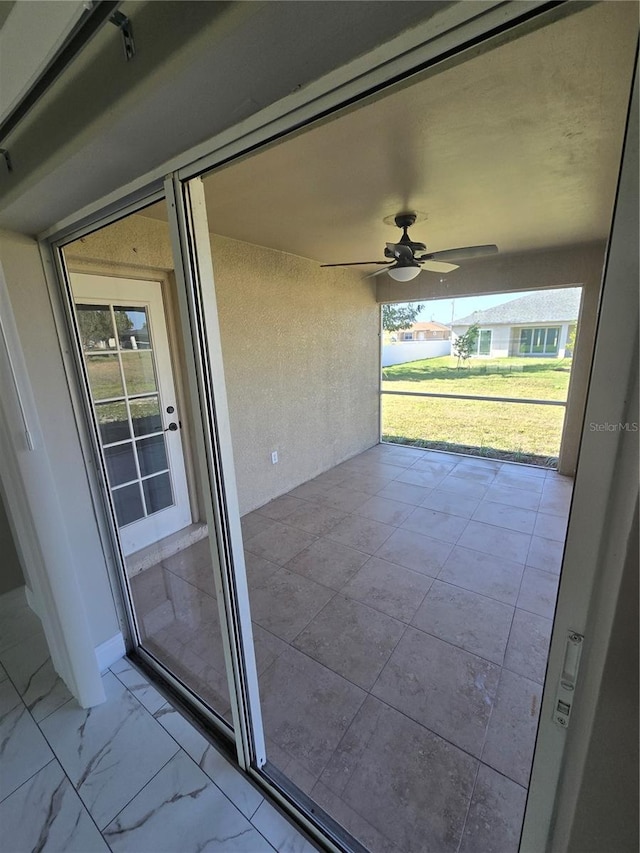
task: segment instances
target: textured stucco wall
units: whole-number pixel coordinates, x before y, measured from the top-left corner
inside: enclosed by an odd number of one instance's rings
[[[243,514],[376,443],[379,437],[379,311],[373,282],[364,281],[359,273],[342,269],[323,270],[311,260],[214,235],[212,239],[215,284],[240,508]],[[166,223],[138,215],[105,228],[70,247],[67,255],[74,268],[108,270],[117,275],[118,269],[167,270],[173,267]],[[271,464],[271,451],[278,450],[279,463]]]
[[[375,297],[375,286],[348,270],[327,270],[306,259],[217,237],[213,237],[214,271],[241,512],[245,512],[307,480],[378,441],[379,310]],[[279,463],[271,464],[271,451],[278,450]]]

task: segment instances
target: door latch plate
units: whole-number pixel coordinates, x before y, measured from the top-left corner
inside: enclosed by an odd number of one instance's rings
[[[564,729],[568,728],[571,713],[574,700],[574,695],[580,662],[584,636],[574,631],[570,630],[567,635],[563,665],[554,702],[553,719],[555,723]]]

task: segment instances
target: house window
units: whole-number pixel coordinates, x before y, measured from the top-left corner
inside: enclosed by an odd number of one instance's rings
[[[519,354],[524,355],[557,355],[560,327],[537,327],[535,328],[526,328],[520,330],[520,335]]]
[[[402,340],[405,341],[409,341],[413,340],[413,333],[411,332],[404,332],[402,336]]]
[[[492,330],[480,330],[478,340],[478,355],[489,355],[491,351]]]

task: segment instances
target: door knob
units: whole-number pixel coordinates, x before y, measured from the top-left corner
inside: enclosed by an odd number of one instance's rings
[[[172,421],[164,431],[174,431],[178,430],[178,424]]]

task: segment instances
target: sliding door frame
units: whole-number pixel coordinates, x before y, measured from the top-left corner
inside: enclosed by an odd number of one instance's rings
[[[65,232],[58,240],[41,241],[40,246],[67,379],[101,540],[113,590],[120,593],[114,600],[127,652],[144,667],[157,673],[166,681],[170,693],[193,711],[196,718],[213,728],[225,741],[234,740],[239,764],[246,768],[246,734],[237,727],[237,719],[244,717],[234,712],[234,730],[222,716],[214,712],[155,656],[144,648],[126,568],[126,559],[121,547],[115,513],[108,486],[108,479],[100,447],[99,429],[92,406],[90,388],[75,318],[73,290],[64,255],[64,247],[76,240],[136,213],[148,206],[166,200],[168,210],[176,211],[164,188],[156,185],[130,203],[100,219]],[[223,494],[212,479],[212,488],[206,488],[203,497],[209,530],[216,533],[210,539],[214,580],[216,586],[224,657],[232,710],[237,707],[236,688],[246,680],[238,674],[238,659],[231,654],[226,616],[234,611],[235,603],[224,597],[235,589],[222,578],[230,573],[220,563],[222,553],[216,541],[221,536],[226,536],[220,525],[223,512],[217,503]],[[195,424],[202,423],[202,430],[195,429],[200,443],[198,461],[202,482],[208,485],[210,468],[203,451],[207,441],[201,437],[210,435],[210,422],[200,398],[200,389],[196,381],[192,388],[190,416]],[[196,355],[191,351],[193,318],[184,312],[190,301],[181,290],[185,279],[178,279],[180,310],[177,324],[183,340],[186,364],[190,380],[195,374]],[[178,227],[176,217],[170,215],[169,228],[174,244]],[[216,473],[220,477],[235,480],[232,469]],[[175,263],[178,272],[182,257],[177,256]],[[169,179],[167,187],[173,194],[173,184]],[[253,646],[249,643],[248,648],[253,657]]]
[[[123,571],[123,560],[113,528],[112,508],[104,504],[104,472],[95,456],[95,425],[87,413],[74,329],[69,326],[69,285],[61,255],[61,246],[166,197],[178,285],[182,333],[186,346],[192,397],[205,428],[199,455],[204,482],[213,485],[208,506],[209,523],[216,534],[215,555],[221,564],[215,569],[234,719],[238,763],[327,850],[344,850],[339,833],[331,833],[305,805],[285,792],[263,769],[265,755],[242,548],[219,339],[212,266],[201,175],[348,108],[365,103],[393,87],[452,63],[463,63],[485,49],[591,5],[587,2],[523,2],[485,2],[453,4],[446,26],[434,30],[431,23],[396,38],[264,110],[49,229],[41,238],[42,254],[90,483],[106,554],[111,554],[111,577],[123,592],[118,614],[130,646],[135,644],[135,620]],[[545,850],[551,843],[553,796],[561,774],[560,756],[552,768],[540,757],[535,785],[549,792],[544,798],[529,797],[522,848],[529,849],[534,835]],[[590,589],[576,603],[561,595],[554,632],[550,670],[553,674],[561,655],[559,631],[568,622],[586,622]],[[566,733],[553,733],[554,743],[562,754]],[[575,540],[588,519],[572,519]],[[556,684],[546,683],[545,714]],[[213,715],[208,715],[219,734],[230,735]],[[596,577],[597,565],[588,565],[589,581]],[[190,700],[191,694],[177,682],[176,689]],[[540,728],[554,725],[545,717]],[[148,663],[160,669],[150,655]]]
[[[184,184],[173,175],[166,178],[165,187],[185,350],[190,354],[187,365],[191,397],[200,401],[200,416],[205,431],[197,433],[197,455],[200,461],[202,482],[211,485],[212,501],[206,501],[208,528],[216,534],[209,537],[212,549],[216,547],[215,580],[220,610],[223,646],[229,679],[238,761],[243,769],[264,765],[266,758],[244,557],[228,412],[211,254],[203,187],[200,177]]]

